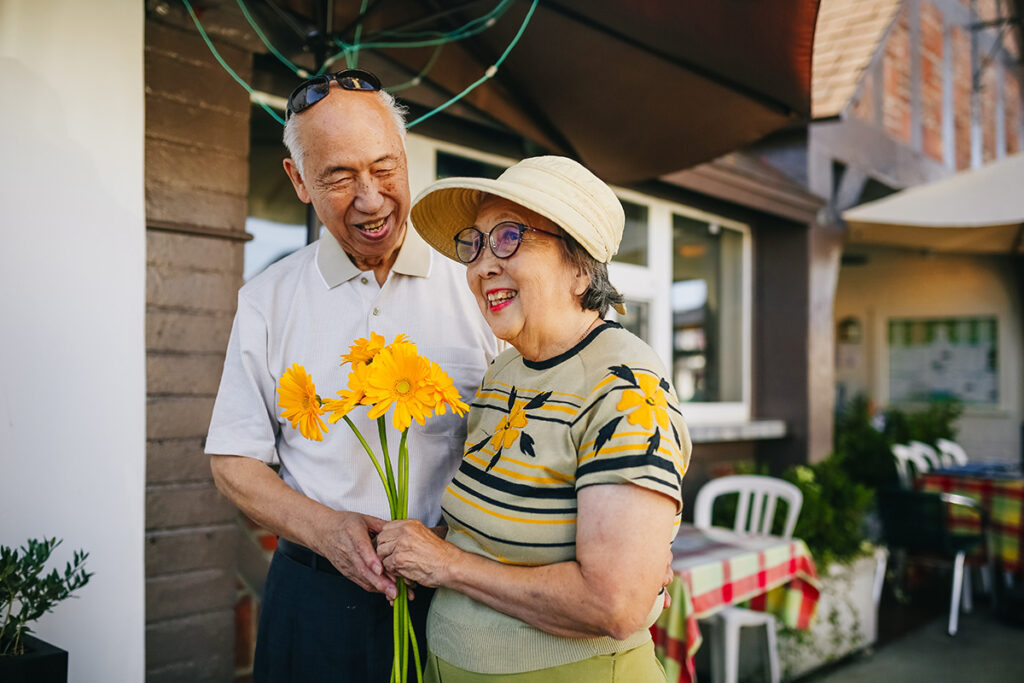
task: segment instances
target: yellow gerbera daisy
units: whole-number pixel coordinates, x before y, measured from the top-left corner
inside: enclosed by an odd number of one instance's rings
[[[430,375],[430,361],[418,355],[414,344],[406,342],[392,345],[381,350],[368,367],[362,403],[373,405],[367,417],[374,419],[383,415],[394,405],[393,426],[400,431],[407,429],[414,418],[421,426],[431,414],[433,395],[427,380]]]
[[[371,331],[369,339],[363,338],[359,338],[354,341],[350,347],[349,353],[341,356],[341,364],[350,363],[354,365],[362,363],[369,363],[385,346],[385,337]]]
[[[287,369],[280,379],[278,392],[280,399],[278,405],[285,409],[280,415],[291,423],[292,428],[297,428],[304,437],[311,440],[322,441],[322,433],[329,431],[321,418],[323,410],[312,379],[301,365],[294,363],[291,368]]]
[[[447,405],[456,415],[463,416],[470,407],[462,401],[457,389],[449,375],[435,362],[431,362],[430,373],[427,383],[432,391],[432,409],[437,415],[445,414]]]
[[[623,392],[621,399],[616,408],[620,411],[632,410],[627,419],[630,424],[643,426],[646,430],[652,429],[654,420],[665,430],[669,425],[669,417],[666,409],[667,403],[664,393],[660,387],[658,378],[651,375],[638,373],[636,377],[640,391],[629,389]]]
[[[510,448],[519,436],[521,429],[526,427],[528,421],[524,409],[526,402],[524,401],[516,404],[512,411],[501,420],[496,428],[491,440],[491,448],[496,450],[500,447],[504,449]]]
[[[357,363],[352,366],[352,371],[348,376],[348,387],[337,392],[340,399],[328,399],[323,402],[324,410],[330,412],[328,420],[332,425],[365,400],[365,390],[369,366],[364,363]]]

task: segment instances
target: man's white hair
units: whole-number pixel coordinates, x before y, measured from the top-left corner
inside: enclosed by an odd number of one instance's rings
[[[297,121],[301,115],[291,115],[285,125],[283,135],[283,141],[300,174],[304,174],[304,151],[299,141]],[[395,97],[386,91],[382,90],[372,94],[378,97],[391,116],[400,135],[404,149],[406,135],[405,117],[408,111],[406,107],[398,102]]]

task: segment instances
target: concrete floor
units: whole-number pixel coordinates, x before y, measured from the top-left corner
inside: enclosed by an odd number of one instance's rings
[[[954,638],[947,635],[945,617],[938,617],[899,637],[875,648],[873,652],[865,653],[803,679],[807,683],[876,683],[891,681],[936,683],[946,681],[973,683],[1021,683],[1024,679],[1024,629],[1010,626],[997,620],[987,607],[979,604],[971,615],[961,615],[959,631]]]

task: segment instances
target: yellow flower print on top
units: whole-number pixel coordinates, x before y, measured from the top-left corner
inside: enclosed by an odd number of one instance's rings
[[[500,421],[491,439],[491,448],[495,450],[511,448],[519,436],[521,429],[525,428],[528,422],[525,412],[526,401],[517,403],[511,412]]]
[[[652,429],[655,420],[664,430],[669,428],[669,418],[667,410],[667,400],[657,377],[646,374],[639,374],[636,378],[639,390],[629,389],[625,390],[616,408],[620,411],[630,411],[627,420],[630,424],[641,426],[648,430]]]

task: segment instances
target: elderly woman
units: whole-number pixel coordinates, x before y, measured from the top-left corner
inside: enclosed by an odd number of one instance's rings
[[[464,460],[441,500],[448,531],[444,540],[417,521],[390,522],[377,538],[377,549],[387,570],[424,586],[439,587],[429,612],[427,679],[442,682],[665,681],[648,630],[661,610],[670,543],[677,528],[681,505],[680,488],[692,445],[662,364],[650,347],[615,323],[602,320],[610,305],[621,309],[622,296],[609,283],[606,265],[618,247],[624,225],[623,207],[606,185],[573,160],[551,156],[525,159],[496,179],[450,178],[433,184],[411,210],[416,229],[438,252],[467,264],[467,281],[493,333],[513,346],[492,363],[471,406]]]

